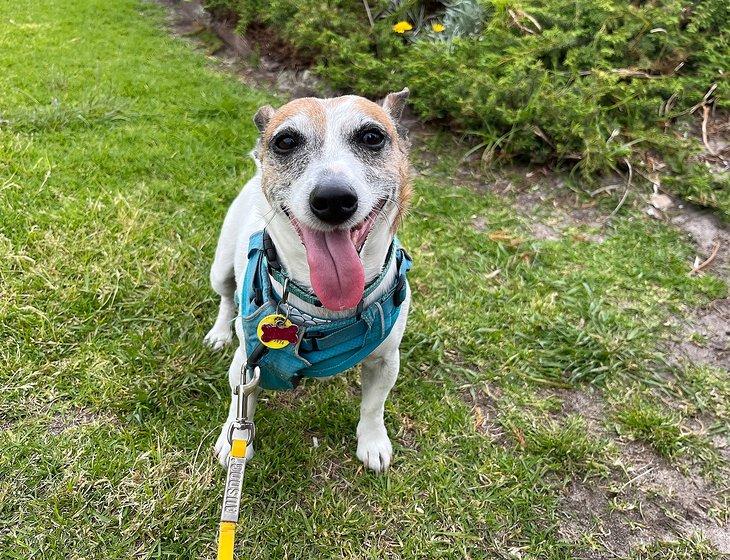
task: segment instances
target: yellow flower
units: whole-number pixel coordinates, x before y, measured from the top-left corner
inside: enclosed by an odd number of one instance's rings
[[[439,33],[443,32],[445,30],[445,26],[441,23],[437,22],[433,22],[435,23],[432,23],[431,27],[434,32]]]
[[[392,27],[392,28],[394,32],[401,34],[402,34],[413,29],[412,25],[409,22],[405,21],[401,21],[397,23]]]

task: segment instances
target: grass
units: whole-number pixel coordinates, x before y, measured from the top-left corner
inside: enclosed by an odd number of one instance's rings
[[[250,115],[273,96],[242,86],[185,42],[167,36],[160,7],[134,0],[39,3],[22,0],[0,6],[0,297],[0,544],[3,558],[212,558],[223,474],[209,453],[226,412],[228,351],[216,356],[202,347],[201,340],[214,317],[216,304],[206,275],[226,206],[254,168],[246,156],[256,136]],[[611,418],[620,411],[625,384],[637,384],[661,420],[665,400],[711,414],[720,391],[728,391],[719,372],[668,366],[660,352],[667,316],[683,307],[725,295],[727,286],[711,276],[687,276],[692,250],[677,232],[626,207],[601,244],[591,240],[595,226],[579,226],[555,242],[535,239],[509,199],[478,193],[452,180],[455,162],[447,140],[421,146],[439,155],[438,162],[417,178],[414,208],[400,237],[417,260],[411,279],[416,299],[403,348],[403,372],[385,411],[397,454],[391,472],[382,478],[365,473],[354,456],[358,400],[356,371],[327,383],[307,383],[295,393],[267,393],[258,414],[257,454],[245,477],[241,555],[251,558],[573,558],[580,549],[560,532],[562,497],[571,480],[594,484],[615,473],[616,433],[595,433],[579,415],[563,415],[565,397],[595,384]],[[475,426],[474,405],[465,393],[482,400],[491,386],[501,396],[486,423],[505,428],[506,439],[491,438]],[[697,537],[677,536],[675,557],[700,557],[710,545]],[[663,450],[652,419],[633,435]],[[672,420],[672,428],[692,418],[691,412]],[[697,433],[701,445],[712,445],[706,434]]]

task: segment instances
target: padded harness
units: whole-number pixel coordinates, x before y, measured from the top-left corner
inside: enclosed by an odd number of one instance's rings
[[[261,371],[260,387],[267,389],[283,390],[294,388],[302,377],[327,377],[335,375],[355,366],[376,349],[388,336],[397,319],[408,288],[406,274],[412,266],[412,260],[395,237],[392,243],[381,274],[368,285],[353,317],[329,320],[317,319],[313,322],[302,320],[303,313],[287,303],[280,307],[290,308],[289,318],[298,328],[298,341],[280,349],[268,349],[258,340],[257,327],[262,318],[277,312],[280,298],[272,288],[270,274],[283,284],[287,277],[278,260],[274,246],[265,231],[258,231],[249,240],[248,263],[239,299],[239,304],[248,362],[247,367],[259,366]],[[395,282],[377,299],[364,308],[363,300],[383,282],[394,258],[397,271]],[[288,292],[318,307],[323,306],[313,294],[289,281]]]

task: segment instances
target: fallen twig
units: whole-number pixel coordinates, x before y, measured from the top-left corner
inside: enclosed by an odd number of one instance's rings
[[[648,74],[647,72],[625,68],[611,69],[612,72],[617,74],[622,77],[635,78],[654,79],[662,76]]]
[[[631,164],[627,158],[623,158],[624,163],[627,165],[629,173],[625,190],[622,197],[617,205],[611,213],[606,219],[604,223],[608,223],[617,213],[624,204],[629,192],[632,183],[633,173],[633,168]]]
[[[519,10],[519,14],[525,17],[530,20],[537,29],[538,31],[542,31],[542,28],[539,23],[534,17],[527,13],[521,10]]]
[[[695,264],[689,274],[692,275],[697,273],[705,268],[711,264],[714,260],[718,253],[720,246],[720,241],[715,241],[713,245],[713,249],[710,255],[706,260],[699,264]]]
[[[367,1],[368,0],[363,0],[363,2],[367,15],[369,22],[371,28],[374,28],[374,22],[370,7]]]
[[[507,11],[516,27],[525,32],[529,34],[535,34],[536,32],[528,27],[524,25],[519,21],[518,14],[519,12],[519,16],[526,16],[531,21],[540,29],[539,25],[532,17],[528,16],[519,9],[517,13],[511,9],[508,9]]]
[[[51,171],[49,168],[46,173],[43,180],[41,185],[39,189],[39,191],[42,191],[51,175]]]
[[[709,141],[707,127],[708,122],[710,113],[710,106],[706,104],[703,107],[702,137],[703,142],[706,148],[711,155],[717,156],[716,151],[710,146]]]
[[[533,132],[539,137],[547,143],[550,147],[555,148],[554,144],[544,132],[536,125],[535,124],[532,128]]]
[[[618,491],[619,493],[623,491],[624,489],[632,484],[641,478],[642,478],[654,470],[656,470],[652,467],[649,467],[649,468],[638,475],[634,477],[623,485]]]
[[[589,193],[590,197],[594,197],[601,193],[608,192],[618,189],[621,186],[617,184],[612,184],[600,188],[593,191]]]
[[[676,100],[678,96],[678,95],[675,91],[666,102],[663,107],[661,113],[664,116],[668,115],[671,110],[674,106]]]
[[[691,114],[701,107],[703,107],[709,103],[710,98],[712,94],[718,87],[717,83],[714,83],[708,90],[705,94],[700,102],[696,104],[691,108],[689,109],[688,113]]]

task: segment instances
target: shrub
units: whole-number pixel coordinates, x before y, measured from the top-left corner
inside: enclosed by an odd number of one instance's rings
[[[369,1],[375,24],[371,27],[363,3],[347,0],[315,0],[303,6],[294,0],[207,0],[218,11],[223,6],[239,15],[238,29],[243,34],[251,24],[267,27],[293,46],[337,90],[377,97],[408,84],[414,109],[422,118],[439,121],[481,138],[487,153],[503,159],[526,159],[575,165],[585,179],[619,165],[629,155],[638,164],[647,151],[670,157],[691,152],[691,144],[675,128],[677,119],[688,119],[688,111],[699,103],[713,84],[717,84],[713,99],[719,109],[727,109],[728,3],[723,0],[663,0],[626,2],[622,0],[453,0],[435,1],[411,0]],[[698,180],[690,191],[697,202],[718,205],[730,214],[728,198],[708,195],[712,180],[697,191]],[[408,21],[413,29],[399,34],[392,29],[397,21]],[[434,32],[433,23],[444,24],[443,32]]]

